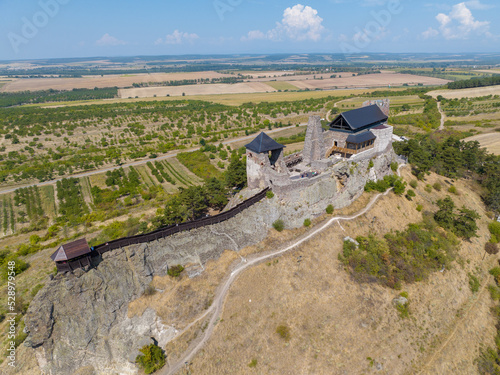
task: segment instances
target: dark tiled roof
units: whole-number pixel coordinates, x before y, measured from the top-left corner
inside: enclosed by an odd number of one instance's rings
[[[371,106],[364,107],[346,112],[339,115],[333,122],[333,123],[337,121],[341,116],[353,131],[358,130],[374,125],[381,124],[386,121],[388,118],[377,105],[369,105]]]
[[[80,257],[87,254],[91,252],[88,244],[86,239],[80,239],[73,242],[62,245],[58,248],[56,252],[52,254],[51,259],[56,262],[61,261],[65,261]]]
[[[245,146],[248,149],[257,153],[263,153],[280,149],[284,148],[284,146],[278,143],[271,138],[262,131],[254,140]]]
[[[347,138],[346,142],[349,143],[353,143],[358,144],[371,140],[376,139],[376,136],[370,131],[360,133],[351,135],[350,134]]]

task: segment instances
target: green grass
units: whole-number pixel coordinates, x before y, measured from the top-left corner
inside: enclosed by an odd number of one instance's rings
[[[139,175],[143,183],[148,187],[155,186],[156,184],[152,177],[149,173],[149,168],[145,165],[140,165],[136,167],[135,168]]]
[[[93,200],[91,190],[90,180],[88,176],[87,176],[80,179],[81,189],[82,187],[82,193],[85,200],[85,201],[90,202],[94,201]]]
[[[48,216],[53,218],[57,216],[57,211],[55,199],[55,195],[54,186],[50,185],[46,185],[39,188],[41,197],[42,205],[44,211],[47,215]]]
[[[199,151],[180,153],[177,156],[177,158],[183,165],[197,176],[203,179],[207,179],[213,177],[220,178],[222,174],[216,167],[211,164],[208,156],[204,153],[198,150]]]
[[[268,85],[277,90],[283,90],[281,91],[288,90],[293,91],[298,90],[298,87],[297,87],[290,83],[285,81],[272,81],[270,82],[264,82]]]
[[[172,176],[172,177],[176,179],[183,184],[187,186],[193,186],[194,184],[182,175],[167,161],[163,161],[163,163]]]

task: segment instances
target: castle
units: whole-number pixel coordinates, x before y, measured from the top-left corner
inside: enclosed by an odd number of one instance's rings
[[[393,127],[387,124],[389,112],[389,100],[366,101],[361,108],[342,113],[329,123],[328,128],[324,130],[319,116],[310,116],[307,128],[304,148],[302,152],[284,158],[284,146],[278,143],[262,132],[250,143],[246,145],[247,169],[248,185],[250,189],[259,189],[270,188],[276,193],[283,195],[312,186],[316,181],[331,175],[330,171],[337,172],[337,187],[336,192],[340,193],[346,182],[346,176],[339,176],[338,172],[343,162],[351,163],[372,160],[385,155],[393,159],[394,154],[392,148]],[[382,177],[376,173],[380,168],[375,167],[371,172],[367,179],[375,180]]]

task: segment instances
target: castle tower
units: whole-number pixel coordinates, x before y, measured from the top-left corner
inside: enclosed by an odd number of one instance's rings
[[[247,151],[246,155],[247,163],[247,175],[248,187],[251,189],[262,189],[271,186],[272,176],[275,175],[288,173],[285,162],[284,163],[283,152],[284,146],[275,141],[262,131],[251,143],[245,145]]]
[[[323,159],[326,151],[323,139],[323,131],[320,116],[310,116],[307,128],[305,142],[303,152],[303,159],[306,164]]]

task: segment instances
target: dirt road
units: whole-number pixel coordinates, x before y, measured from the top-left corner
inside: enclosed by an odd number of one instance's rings
[[[444,130],[444,126],[446,118],[446,116],[444,112],[441,107],[441,103],[439,101],[437,104],[439,112],[440,112],[441,116],[441,121],[440,125],[439,130]]]

